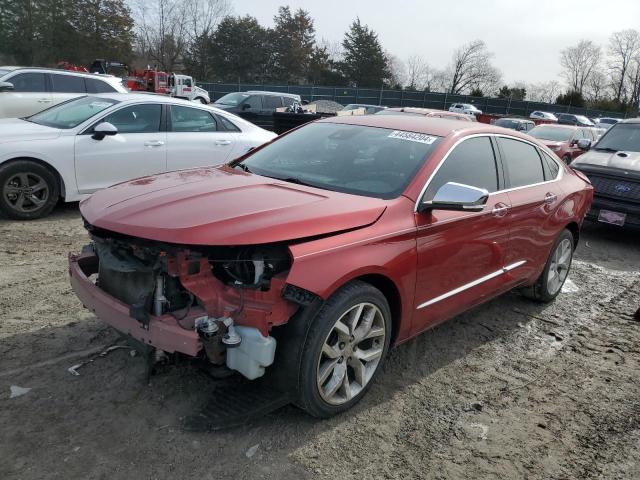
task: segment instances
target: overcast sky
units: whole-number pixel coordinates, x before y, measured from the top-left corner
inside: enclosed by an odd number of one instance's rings
[[[351,21],[358,17],[378,34],[383,47],[404,61],[412,54],[421,54],[433,67],[442,68],[450,61],[452,51],[458,46],[474,39],[483,39],[494,56],[494,64],[502,71],[504,80],[508,83],[523,81],[527,83],[557,79],[560,73],[559,58],[560,50],[584,38],[606,47],[608,37],[612,32],[628,28],[640,28],[640,0],[452,0],[444,1],[394,0],[231,0],[234,15],[251,14],[264,25],[273,26],[273,18],[279,6],[288,5],[293,9],[302,8],[309,11],[315,23],[316,37],[340,42]]]

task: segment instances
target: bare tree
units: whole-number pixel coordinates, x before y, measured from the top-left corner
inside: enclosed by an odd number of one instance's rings
[[[136,38],[141,55],[153,63],[159,68],[169,71],[179,69],[188,47],[204,34],[210,33],[221,18],[227,13],[229,8],[227,0],[156,0],[152,2],[144,0],[136,0],[133,10],[137,27]]]
[[[585,86],[590,77],[600,64],[601,58],[601,48],[589,40],[582,40],[576,45],[562,50],[560,58],[560,62],[563,69],[563,75],[567,81],[571,89],[582,94]]]
[[[555,80],[551,80],[553,81],[527,85],[527,100],[535,102],[554,103],[561,91],[561,84]]]
[[[485,43],[480,40],[476,40],[462,46],[454,52],[451,66],[449,68],[450,81],[449,93],[459,94],[474,88],[479,88],[484,91],[494,90],[500,81],[501,77],[500,73],[490,62],[493,54],[488,51]]]
[[[598,70],[593,72],[585,86],[585,92],[584,94],[586,99],[591,102],[595,102],[605,97],[610,84],[609,79],[602,71]]]
[[[621,101],[624,95],[625,83],[630,64],[640,51],[640,34],[637,30],[629,29],[613,33],[609,39],[610,72],[615,91],[615,99]]]
[[[403,61],[396,56],[392,54],[388,51],[384,51],[387,58],[389,68],[390,76],[388,80],[391,86],[401,85],[405,85],[407,74],[405,65]]]
[[[424,58],[419,55],[412,55],[407,59],[406,64],[407,76],[406,80],[408,89],[420,90],[424,89],[430,68]]]

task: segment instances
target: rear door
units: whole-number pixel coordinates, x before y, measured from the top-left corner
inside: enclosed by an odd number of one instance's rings
[[[53,104],[57,104],[73,98],[78,97],[87,93],[84,77],[66,74],[48,73],[51,82],[52,98]]]
[[[162,127],[162,104],[145,103],[124,106],[98,120],[84,132],[76,136],[75,147],[75,157],[76,177],[80,193],[90,193],[123,181],[166,171],[166,132]],[[107,136],[100,140],[92,138],[93,127],[102,122],[109,122],[118,128],[118,133],[113,136]]]
[[[52,106],[52,99],[51,94],[47,86],[46,74],[39,72],[21,72],[8,77],[3,80],[13,84],[14,89],[8,91],[0,92],[0,118],[17,118],[32,115]]]
[[[544,165],[537,147],[528,142],[510,137],[499,137],[498,142],[505,170],[507,190],[511,206],[509,223],[510,227],[510,237],[505,264],[524,262],[522,266],[515,271],[513,279],[515,283],[536,273],[546,261],[551,247],[558,233],[547,220],[558,205],[563,194],[558,181],[550,177],[549,168]],[[554,173],[553,178],[558,175],[559,168]]]
[[[173,170],[203,166],[218,165],[227,161],[235,145],[238,133],[226,130],[224,126],[210,111],[203,109],[177,105],[168,105],[167,107],[170,111],[167,138],[167,170]]]
[[[439,210],[416,214],[417,236],[416,320],[412,325],[413,333],[417,333],[431,326],[437,321],[444,320],[502,290],[506,252],[509,240],[509,195],[500,191],[503,185],[502,170],[496,162],[495,145],[490,136],[476,136],[464,140],[452,149],[429,182],[424,194],[423,200],[431,200],[439,187],[450,181],[487,189],[491,194],[482,212],[463,212]]]

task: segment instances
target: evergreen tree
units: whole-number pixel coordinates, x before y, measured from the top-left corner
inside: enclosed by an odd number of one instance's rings
[[[362,25],[359,18],[353,22],[342,43],[344,50],[344,59],[341,66],[343,74],[351,83],[360,87],[381,87],[390,77],[389,62],[375,32],[369,29],[366,25]]]
[[[290,8],[287,6],[278,8],[278,13],[274,18],[274,27],[272,31],[274,63],[273,68],[273,76],[281,81],[298,83],[304,80],[308,73],[314,52],[315,36],[313,21],[308,12],[301,9],[292,14]]]

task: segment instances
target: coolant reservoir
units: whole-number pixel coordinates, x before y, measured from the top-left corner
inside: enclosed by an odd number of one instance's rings
[[[226,358],[226,364],[228,368],[235,370],[251,380],[258,378],[264,375],[266,367],[272,364],[274,360],[276,345],[276,341],[272,336],[265,337],[255,328],[235,325],[235,329],[242,339],[241,343],[236,347],[227,349]]]

